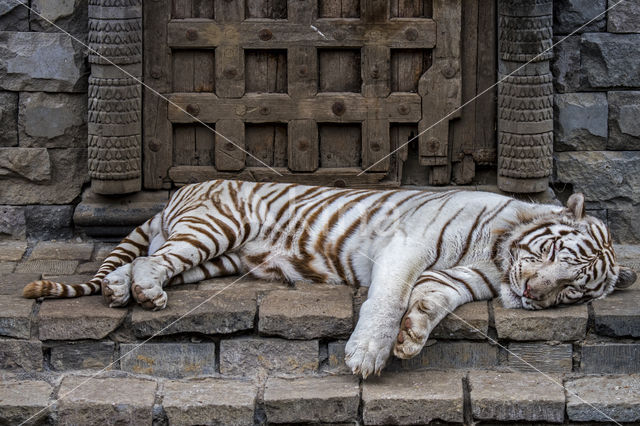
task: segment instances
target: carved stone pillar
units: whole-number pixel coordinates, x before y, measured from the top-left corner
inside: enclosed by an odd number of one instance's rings
[[[139,79],[142,74],[142,9],[141,0],[89,0],[89,45],[97,53],[90,52],[91,75],[89,79],[88,135],[88,162],[93,192],[101,194],[121,194],[135,192],[141,190],[141,88],[139,83],[116,67],[116,65]]]
[[[499,80],[517,70],[498,86],[498,187],[504,191],[520,193],[545,191],[552,169],[553,135],[553,93],[552,78],[549,62],[553,55],[552,49],[548,50],[552,45],[552,0],[499,0]]]

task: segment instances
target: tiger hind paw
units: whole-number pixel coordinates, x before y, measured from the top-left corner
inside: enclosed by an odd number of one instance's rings
[[[429,335],[429,321],[427,315],[421,312],[414,306],[403,318],[401,324],[401,328],[394,345],[393,353],[397,357],[403,359],[408,359],[413,357],[420,353],[426,342]]]
[[[102,296],[109,307],[119,307],[126,306],[129,302],[130,298],[131,278],[131,265],[127,264],[111,272],[102,280],[101,287]]]

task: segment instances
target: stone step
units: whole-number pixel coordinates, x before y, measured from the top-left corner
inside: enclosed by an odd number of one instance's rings
[[[285,424],[331,423],[377,425],[390,424],[425,424],[432,421],[459,424],[505,422],[521,423],[570,424],[576,422],[609,423],[613,421],[623,423],[640,421],[640,375],[546,375],[535,373],[445,370],[426,370],[409,372],[386,372],[380,377],[363,380],[351,375],[334,375],[299,378],[271,377],[254,380],[224,378],[214,375],[205,378],[172,380],[118,372],[107,372],[92,376],[81,370],[62,374],[44,373],[28,376],[0,371],[0,424],[15,424],[26,421],[55,424],[240,424]]]

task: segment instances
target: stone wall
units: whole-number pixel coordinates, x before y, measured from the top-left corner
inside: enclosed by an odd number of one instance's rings
[[[576,34],[570,36],[555,48],[553,68],[555,88],[555,158],[554,177],[556,190],[570,189],[583,192],[588,202],[587,207],[591,213],[607,221],[617,242],[640,243],[640,0],[626,0]],[[616,3],[615,0],[557,0],[554,3],[554,36],[556,43]]]
[[[79,199],[83,184],[88,183],[87,166],[87,88],[88,68],[85,49],[59,30],[64,29],[85,43],[87,36],[87,0],[30,0],[30,7],[47,19],[42,18],[13,0],[0,0],[0,238],[23,238],[30,236],[44,238],[67,237],[71,235],[73,203]]]

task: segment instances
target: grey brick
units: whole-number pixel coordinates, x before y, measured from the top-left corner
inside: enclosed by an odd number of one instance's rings
[[[607,144],[607,149],[612,150],[637,150],[640,145],[640,91],[608,91],[607,96],[609,107],[609,112],[608,119],[610,132]]]
[[[35,280],[39,280],[41,278],[41,274],[36,273],[26,274],[22,274],[13,273],[9,274],[3,274],[0,278],[0,295],[13,295],[15,296],[22,295],[22,291],[25,285]]]
[[[17,265],[15,273],[37,273],[55,275],[69,275],[74,273],[79,263],[78,261],[74,260],[32,260],[24,262]]]
[[[21,206],[0,206],[0,237],[18,239],[26,239],[26,227],[25,208]],[[0,176],[8,174],[18,174],[22,172],[28,172],[27,167],[22,162],[29,162],[21,155],[16,155],[14,158],[12,153],[10,159],[7,151],[19,150],[22,152],[21,148],[0,148]],[[23,170],[17,169],[22,166]]]
[[[44,340],[68,340],[91,339],[102,339],[117,328],[124,320],[127,314],[126,309],[116,309],[108,308],[100,295],[71,299],[50,299],[43,302],[38,314],[39,327],[39,339]]]
[[[352,421],[357,419],[360,396],[359,381],[355,376],[335,376],[291,379],[269,378],[266,383],[264,397],[266,415],[268,423],[330,422],[329,423]]]
[[[628,0],[621,2],[613,0],[609,0],[609,7],[617,5],[607,12],[607,31],[614,33],[640,33],[640,0]]]
[[[553,4],[554,10],[554,21],[553,30],[554,34],[567,34],[577,30],[581,33],[585,32],[604,31],[606,24],[606,12],[607,0],[554,0]],[[591,20],[595,21],[582,28],[581,27]]]
[[[155,381],[124,377],[118,378],[98,378],[75,376],[68,376],[63,379],[58,395],[66,395],[58,400],[58,421],[62,424],[151,424],[156,385]]]
[[[570,341],[585,338],[588,319],[587,305],[580,305],[533,311],[521,309],[507,309],[502,307],[499,302],[493,301],[495,324],[499,338],[522,341],[531,340],[549,340]]]
[[[622,87],[631,88],[640,86],[640,73],[629,70],[638,70],[640,66],[640,34],[587,33],[582,35],[581,46],[582,69],[584,73],[586,85],[591,88],[599,88]]]
[[[34,380],[22,381],[8,380],[10,381],[0,381],[0,424],[19,424],[33,416],[37,416],[30,422],[35,423],[43,423],[51,410],[48,408],[53,388],[47,382]]]
[[[431,338],[440,339],[485,339],[488,332],[489,320],[487,302],[482,301],[480,302],[474,302],[462,305],[448,315],[435,327],[430,336]]]
[[[31,315],[35,304],[35,300],[29,299],[25,299],[20,296],[14,295],[5,295],[0,297],[0,335],[21,338],[25,339],[30,337],[31,323]]]
[[[170,424],[182,424],[252,425],[254,421],[254,407],[257,396],[257,389],[254,383],[242,381],[217,378],[213,379],[209,379],[174,381],[168,381],[164,383],[164,390],[163,407]]]
[[[50,352],[50,360],[52,368],[59,371],[83,369],[102,369],[110,366],[114,360],[113,358],[115,346],[114,342],[92,342],[88,343],[68,343],[52,346]]]
[[[507,365],[511,368],[520,371],[525,371],[534,372],[538,371],[563,373],[572,371],[573,357],[572,345],[568,344],[550,345],[542,343],[512,343],[508,345],[508,360]]]
[[[613,419],[618,422],[635,422],[640,421],[640,379],[638,375],[626,376],[600,377],[585,377],[567,381],[566,386],[568,399],[567,404],[567,413],[570,420],[575,421],[586,421],[609,422]]]
[[[94,245],[93,243],[61,242],[42,241],[36,244],[28,260],[89,260],[92,254]]]
[[[0,261],[20,261],[27,248],[27,241],[0,241]]]
[[[220,293],[213,291],[175,291],[170,294],[167,306],[163,311],[148,311],[136,305],[132,315],[132,326],[136,334],[141,337],[155,335],[165,335],[183,332],[195,332],[209,334],[230,333],[242,330],[252,329],[257,308],[256,295],[253,291],[242,292],[237,289]]]
[[[30,372],[42,370],[43,364],[43,355],[41,342],[36,340],[28,340],[0,339],[0,370],[18,370]]]
[[[345,286],[308,286],[297,290],[278,290],[268,293],[260,303],[258,328],[260,332],[264,334],[281,336],[292,339],[310,339],[322,337],[347,337],[351,331],[353,318],[352,295],[351,289]]]
[[[607,95],[603,93],[568,93],[554,95],[554,150],[562,151],[604,150],[607,144],[608,128],[608,110]]]
[[[319,344],[317,340],[306,341],[296,340],[288,340],[276,338],[263,338],[247,337],[249,338],[225,339],[220,341],[220,373],[232,376],[254,376],[269,373],[277,373],[297,375],[311,374],[317,371],[319,360]]]
[[[183,378],[215,374],[215,343],[165,343],[146,343],[142,345],[125,343],[120,345],[121,369],[127,371],[142,374],[175,378]]]
[[[498,347],[485,342],[449,341],[428,342],[427,344],[420,353],[413,358],[404,360],[394,358],[389,368],[392,370],[413,370],[422,368],[445,369],[472,368],[475,369],[493,367],[498,365]]]
[[[478,420],[519,421],[544,421],[560,423],[564,420],[565,397],[561,378],[554,376],[550,378],[539,374],[527,373],[471,372],[469,379],[471,391],[471,401],[473,417]]]
[[[636,343],[627,344],[625,343],[597,343],[595,344],[586,344],[582,347],[581,368],[584,373],[596,373],[600,374],[613,373],[640,373],[640,344]]]
[[[598,334],[602,335],[618,337],[625,336],[640,337],[640,291],[636,290],[625,290],[621,291],[617,291],[603,299],[593,301],[592,303],[595,320],[595,329]]]
[[[365,424],[381,425],[386,424],[425,424],[436,419],[444,421],[461,423],[463,419],[463,403],[462,374],[455,372],[426,371],[422,372],[385,373],[380,377],[376,377],[366,380],[363,385],[362,401],[363,405],[363,417]]]

